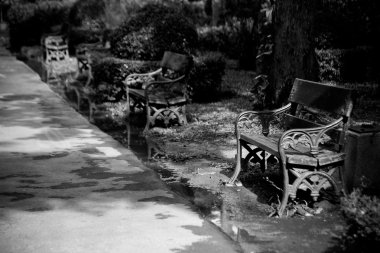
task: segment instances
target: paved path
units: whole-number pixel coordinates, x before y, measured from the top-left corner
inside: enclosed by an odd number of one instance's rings
[[[164,252],[236,252],[240,249],[215,227],[198,216],[189,204],[169,191],[154,172],[144,166],[131,152],[95,127],[71,108],[44,83],[40,81],[39,77],[23,63],[6,54],[0,54],[0,253],[89,252],[93,253]]]

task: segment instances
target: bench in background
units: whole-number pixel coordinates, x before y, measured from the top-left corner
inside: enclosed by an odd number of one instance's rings
[[[187,124],[186,115],[186,105],[188,101],[186,78],[192,63],[192,58],[189,56],[167,51],[166,51],[161,61],[159,69],[149,73],[135,73],[128,75],[124,82],[126,88],[126,92],[128,109],[128,113],[133,112],[138,108],[146,110],[146,130],[160,122],[167,126],[172,123]]]

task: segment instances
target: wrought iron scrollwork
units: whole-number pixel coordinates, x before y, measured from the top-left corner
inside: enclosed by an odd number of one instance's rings
[[[310,147],[310,151],[311,155],[315,156],[319,154],[319,145],[324,143],[331,139],[326,134],[327,131],[336,127],[339,126],[343,119],[341,118],[326,126],[322,127],[311,128],[305,129],[294,129],[286,131],[281,137],[279,143],[279,149],[282,159],[285,159],[285,150],[291,148],[297,150],[297,144],[301,143],[305,146]]]
[[[309,147],[310,149],[311,154],[316,155],[318,154],[318,148],[319,144],[323,144],[330,140],[331,138],[327,135],[324,132],[322,135],[318,135],[318,132],[312,132],[310,133],[302,131],[292,131],[292,132],[285,136],[282,141],[281,145],[284,150],[291,148],[295,150],[301,151],[297,149],[297,144],[301,144],[305,147]]]
[[[291,186],[289,190],[289,194],[290,198],[295,199],[296,195],[298,189],[305,190],[310,190],[310,194],[314,201],[317,201],[318,198],[322,189],[327,189],[332,187],[337,192],[337,187],[335,182],[331,177],[337,168],[333,168],[327,172],[319,171],[313,171],[292,169],[291,171],[297,178]]]
[[[269,133],[270,121],[272,121],[275,116],[285,112],[290,109],[291,104],[290,103],[280,108],[275,110],[257,111],[247,111],[242,113],[237,117],[235,125],[235,134],[239,134],[239,129],[245,128],[247,129],[251,129],[256,127],[258,123],[261,125],[261,131],[264,136],[267,136]]]

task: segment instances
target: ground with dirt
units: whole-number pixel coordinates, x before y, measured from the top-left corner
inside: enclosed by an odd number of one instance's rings
[[[288,217],[283,218],[269,217],[274,213],[276,204],[281,193],[279,189],[281,184],[276,185],[267,178],[272,175],[257,173],[251,171],[243,172],[241,176],[244,187],[228,187],[224,184],[232,174],[234,169],[236,149],[236,142],[233,123],[237,114],[249,106],[249,97],[245,96],[225,98],[218,102],[203,104],[192,104],[188,106],[188,110],[190,121],[188,125],[168,128],[153,128],[146,133],[142,133],[145,117],[143,113],[131,116],[127,128],[111,128],[107,121],[98,122],[100,127],[122,143],[133,150],[144,160],[147,165],[158,172],[162,179],[173,191],[192,202],[199,211],[201,215],[224,231],[229,237],[238,242],[246,252],[327,252],[335,246],[335,240],[345,230],[345,224],[337,203],[326,200],[319,202],[311,208],[305,207],[303,201],[288,208]],[[238,75],[238,71],[231,70],[231,75]]]
[[[300,201],[289,206],[286,218],[269,217],[273,214],[280,194],[280,184],[275,180],[278,173],[272,171],[267,174],[254,173],[251,171],[243,172],[240,178],[243,183],[244,187],[228,187],[224,184],[232,174],[234,169],[236,149],[236,140],[234,134],[234,120],[239,112],[250,108],[250,97],[249,90],[254,73],[232,69],[227,69],[223,82],[223,90],[228,91],[235,90],[217,102],[202,104],[193,103],[188,106],[189,125],[166,128],[154,128],[143,134],[145,115],[141,114],[131,115],[127,123],[123,121],[122,104],[114,105],[109,105],[106,111],[98,112],[98,119],[95,124],[138,155],[150,168],[154,169],[173,191],[190,201],[203,217],[220,228],[232,239],[238,242],[245,252],[333,252],[340,235],[345,231],[345,223],[337,203],[328,199],[323,200],[314,205]],[[60,85],[51,85],[52,89],[67,99]],[[267,179],[275,174],[273,181]],[[82,112],[87,117],[87,111]]]

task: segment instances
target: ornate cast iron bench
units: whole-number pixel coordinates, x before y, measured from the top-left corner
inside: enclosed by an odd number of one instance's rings
[[[78,69],[76,74],[73,80],[65,80],[65,89],[66,93],[74,92],[76,96],[76,101],[75,108],[79,113],[81,110],[81,105],[83,100],[87,100],[89,108],[89,119],[92,123],[93,119],[93,114],[95,109],[96,111],[96,106],[93,102],[91,98],[93,92],[90,85],[93,80],[92,70],[91,65],[91,58],[88,52],[87,47],[83,45],[79,45],[76,49],[76,56],[78,65]]]
[[[43,56],[43,60],[42,64],[44,69],[44,81],[49,83],[59,81],[59,77],[66,74],[75,73],[76,69],[77,61],[73,58],[69,57],[69,54],[67,42],[62,36],[58,35],[52,36],[44,36],[42,39]]]
[[[263,173],[267,167],[267,161],[270,156],[279,162],[283,178],[282,199],[278,211],[278,216],[282,215],[288,202],[288,198],[295,199],[298,189],[309,191],[313,200],[317,201],[321,189],[333,189],[335,193],[338,193],[337,185],[336,168],[342,168],[344,161],[344,137],[352,109],[351,90],[339,87],[300,79],[295,79],[289,98],[289,104],[275,110],[257,111],[247,111],[240,114],[236,119],[235,126],[237,141],[237,157],[236,167],[233,175],[226,185],[241,185],[237,179],[241,169],[250,163],[259,163]],[[277,121],[282,114],[281,122],[285,125],[286,132],[274,130],[270,123],[277,117]],[[261,125],[261,134],[251,129]]]
[[[159,120],[166,126],[172,123],[187,124],[186,115],[186,106],[188,99],[186,80],[186,76],[192,64],[192,58],[189,56],[166,51],[161,61],[159,69],[149,73],[135,73],[128,75],[124,82],[126,88],[127,104],[129,108],[127,114],[134,111],[138,108],[146,110],[147,120],[145,130],[152,126],[156,125]]]

